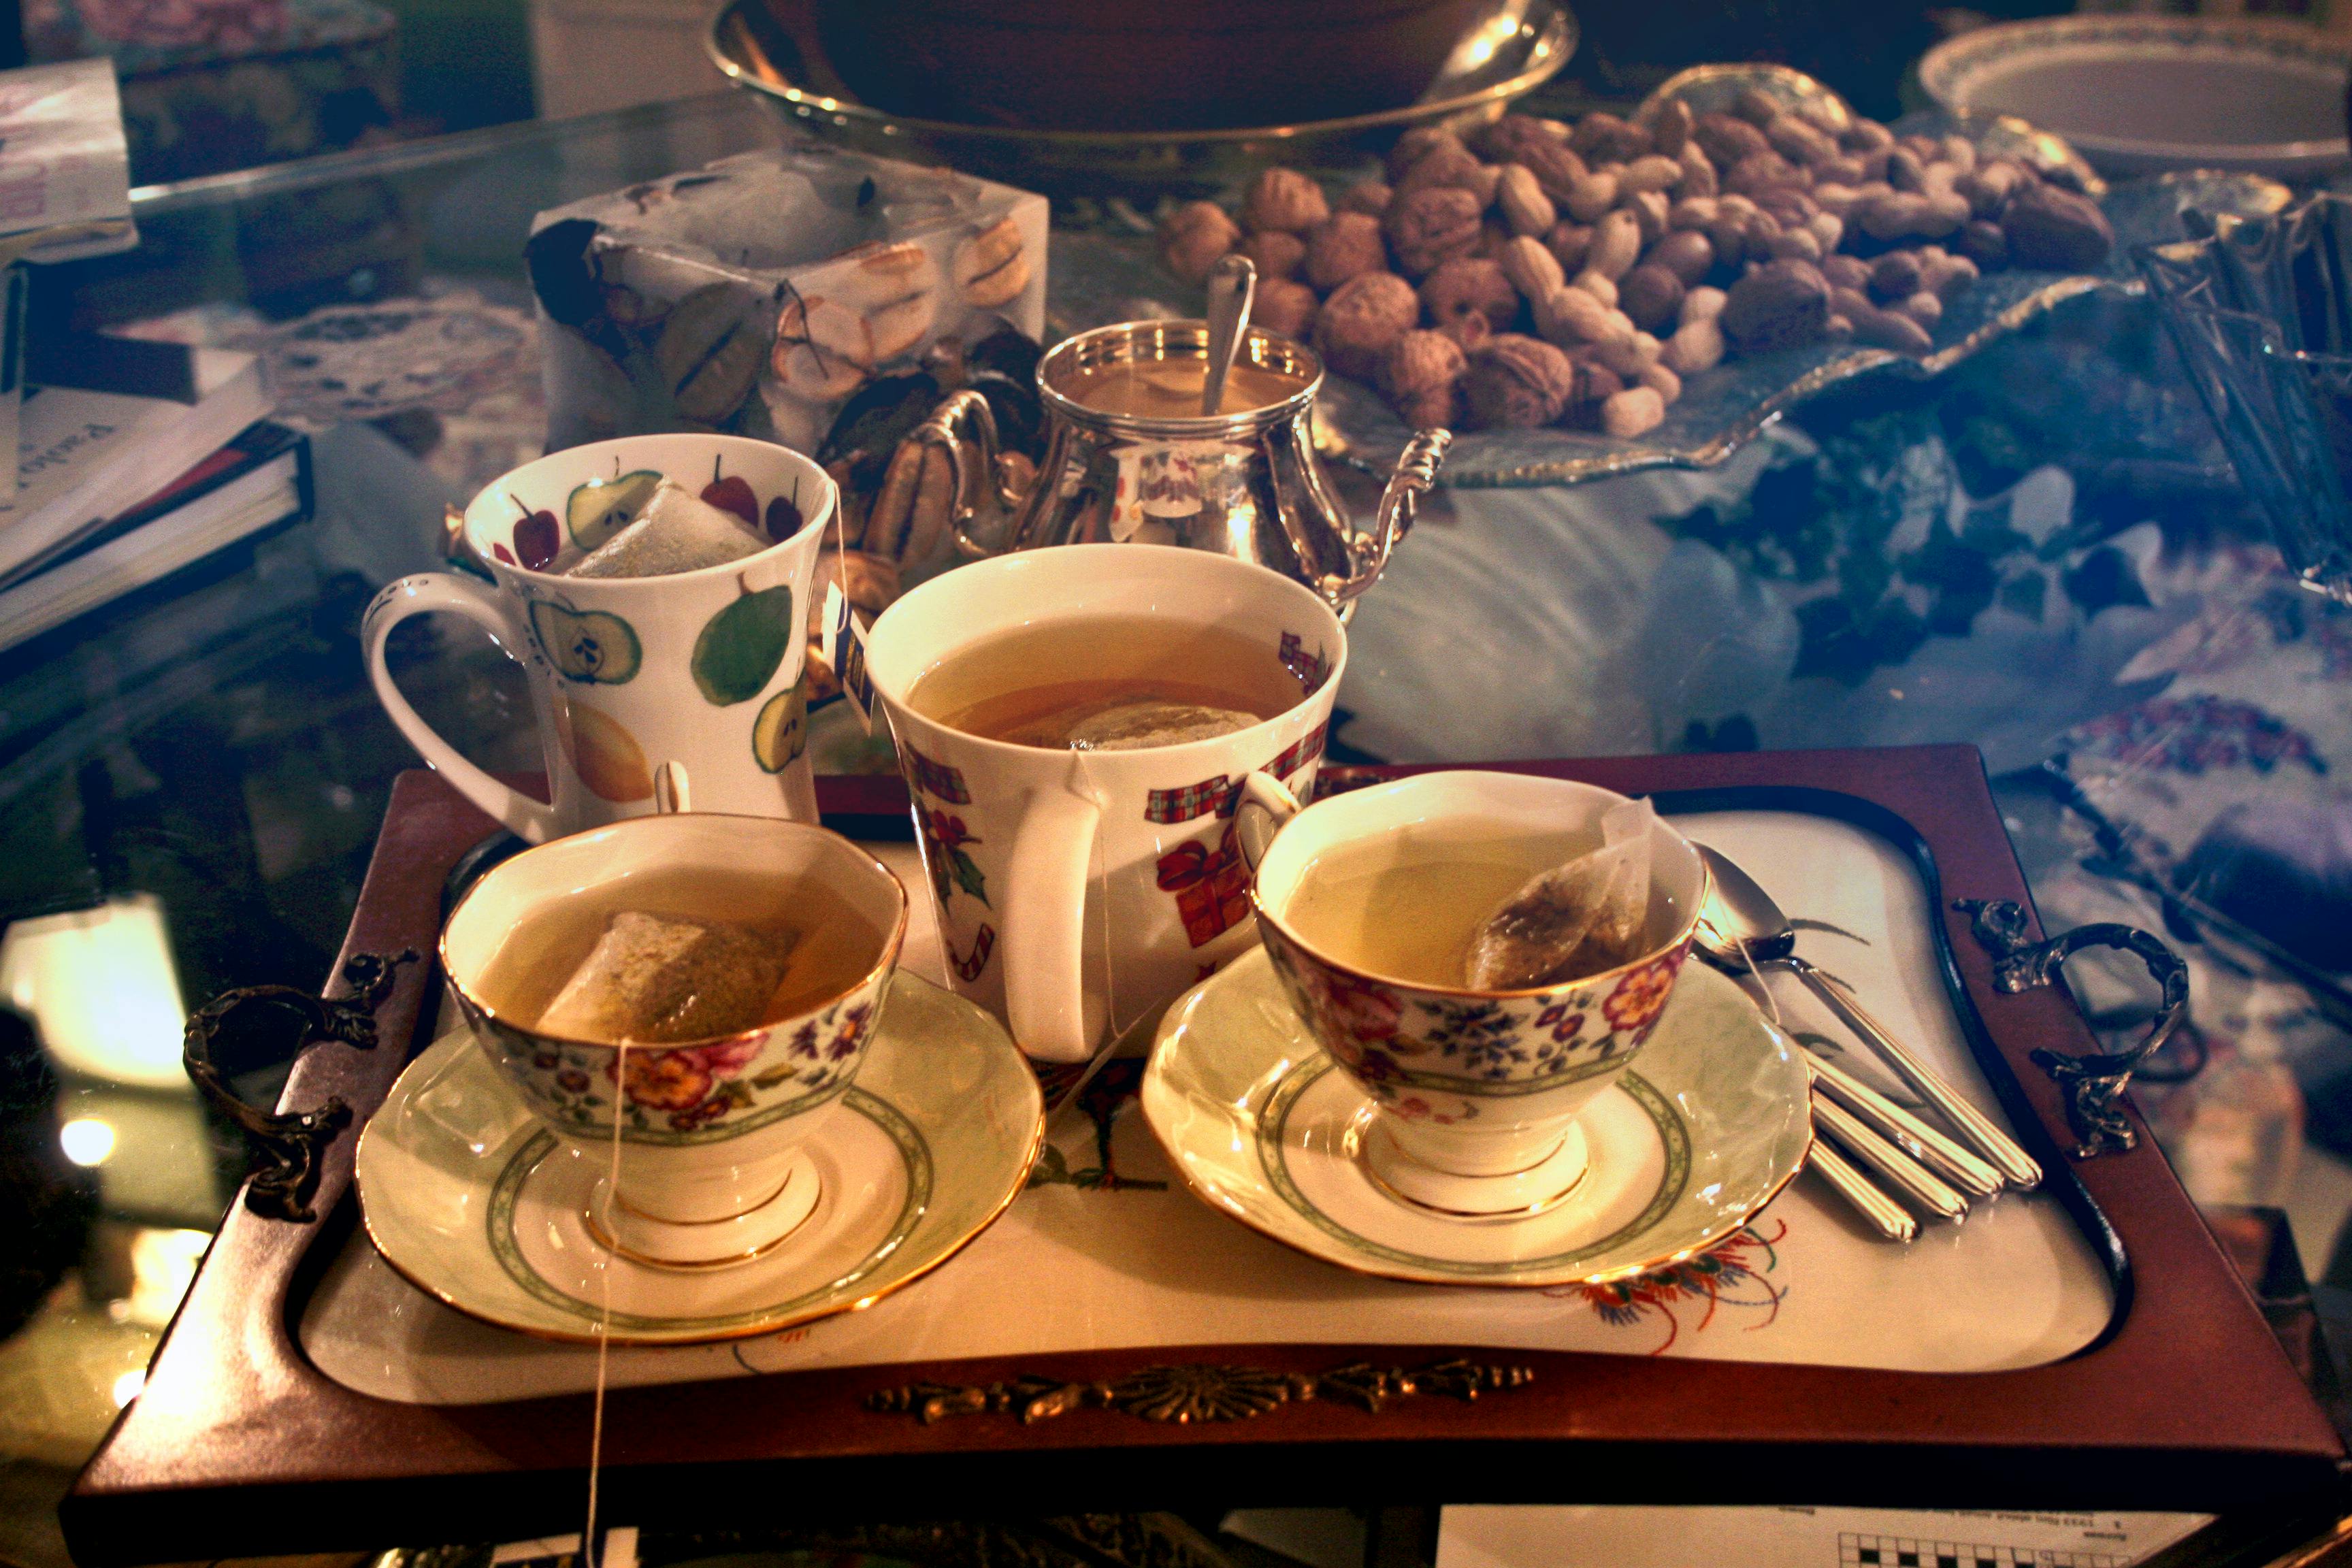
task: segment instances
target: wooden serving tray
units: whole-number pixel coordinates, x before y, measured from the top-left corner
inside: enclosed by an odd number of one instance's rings
[[[2030,900],[1973,749],[1936,748],[1506,764],[1655,796],[1665,810],[1770,809],[1828,815],[1880,835],[1913,861],[1939,911],[1943,976],[1988,1079],[2111,1278],[2116,1307],[2108,1332],[2078,1354],[2038,1368],[1961,1374],[1559,1352],[1306,1344],[1180,1347],[822,1370],[615,1391],[606,1408],[603,1517],[653,1525],[687,1516],[706,1531],[825,1517],[950,1517],[1216,1503],[1617,1501],[2305,1510],[2331,1501],[2343,1449],[2149,1137],[2133,1152],[2072,1161],[2059,1094],[2028,1054],[2094,1048],[2077,1013],[2054,991],[2001,995],[1953,897]],[[264,1218],[234,1205],[136,1400],[63,1505],[76,1561],[96,1565],[413,1542],[509,1539],[578,1527],[592,1409],[585,1394],[460,1406],[398,1403],[352,1392],[305,1360],[292,1327],[355,1220],[348,1133],[330,1148],[313,1226]],[[428,773],[399,779],[343,954],[432,950],[447,873],[494,826]],[[298,1062],[280,1105],[310,1109],[338,1094],[364,1120],[433,1026],[436,977],[411,964],[375,1011],[382,1047],[315,1047]],[[828,822],[859,837],[905,833],[905,795],[896,779],[820,780]],[[1328,769],[1327,785],[1420,770]],[[1234,1394],[1188,1405],[1184,1389]]]

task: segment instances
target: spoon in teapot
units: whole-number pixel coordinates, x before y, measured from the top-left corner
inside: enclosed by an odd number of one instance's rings
[[[1207,282],[1207,356],[1202,410],[1203,416],[1214,416],[1220,412],[1225,384],[1245,331],[1254,300],[1256,274],[1255,265],[1248,257],[1234,252],[1217,261]]]

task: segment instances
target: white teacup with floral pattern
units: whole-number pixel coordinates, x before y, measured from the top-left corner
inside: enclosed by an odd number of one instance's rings
[[[1467,1218],[1510,1218],[1542,1210],[1563,1198],[1581,1181],[1587,1156],[1576,1114],[1622,1076],[1658,1023],[1685,960],[1706,894],[1707,873],[1694,847],[1662,821],[1654,826],[1647,950],[1637,959],[1598,974],[1536,989],[1487,992],[1400,981],[1307,944],[1285,916],[1335,849],[1373,839],[1391,843],[1402,860],[1501,844],[1526,857],[1528,875],[1601,845],[1601,816],[1626,797],[1595,786],[1532,775],[1444,770],[1333,796],[1302,810],[1268,781],[1254,781],[1242,811],[1242,842],[1250,847],[1260,809],[1283,824],[1257,858],[1252,893],[1258,931],[1285,987],[1318,1043],[1370,1100],[1354,1134],[1369,1172],[1393,1195],[1428,1210]]]
[[[790,1234],[815,1207],[820,1179],[802,1148],[836,1110],[856,1075],[887,993],[908,925],[908,896],[894,873],[845,838],[823,828],[777,819],[688,813],[628,819],[530,848],[493,868],[465,894],[446,922],[439,949],[444,973],[477,1041],[552,1131],[606,1158],[619,1118],[620,1182],[594,1198],[590,1230],[625,1256],[658,1266],[705,1268],[760,1257]],[[746,870],[793,882],[820,881],[878,933],[872,963],[838,994],[793,1014],[731,1035],[684,1042],[625,1046],[547,1034],[503,1014],[482,994],[480,979],[509,931],[558,900],[601,894],[630,877],[683,870],[740,878]]]

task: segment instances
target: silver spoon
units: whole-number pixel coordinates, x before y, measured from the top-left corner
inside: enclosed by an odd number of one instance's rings
[[[1872,1047],[1901,1078],[2013,1185],[2031,1189],[2042,1181],[2042,1169],[2024,1150],[1939,1077],[1864,1010],[1848,987],[1794,953],[1795,929],[1769,894],[1729,858],[1706,846],[1697,847],[1712,875],[1712,887],[1696,934],[1700,946],[1717,959],[1735,964],[1751,962],[1758,970],[1780,969],[1794,973],[1860,1037]]]
[[[1203,416],[1214,416],[1220,412],[1225,383],[1245,331],[1254,298],[1256,275],[1254,264],[1248,257],[1234,252],[1216,262],[1207,283],[1207,361],[1202,410]]]

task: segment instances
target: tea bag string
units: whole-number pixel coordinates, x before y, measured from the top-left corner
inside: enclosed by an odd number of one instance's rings
[[[601,1458],[608,1377],[612,1248],[606,1247],[599,1262],[600,1302],[596,1331],[597,1352],[592,1410],[592,1426],[585,1512],[580,1560],[583,1568],[596,1568],[603,1559],[596,1540]],[[622,1152],[622,1106],[627,1094],[626,1066],[628,1044],[616,1045],[613,1125],[605,1192],[609,1226],[611,1208],[618,1204]]]
[[[1764,999],[1764,1006],[1776,1028],[1786,1030],[1786,1026],[1775,994],[1757,965],[1745,941],[1734,935],[1727,938],[1738,952],[1744,965]]]

